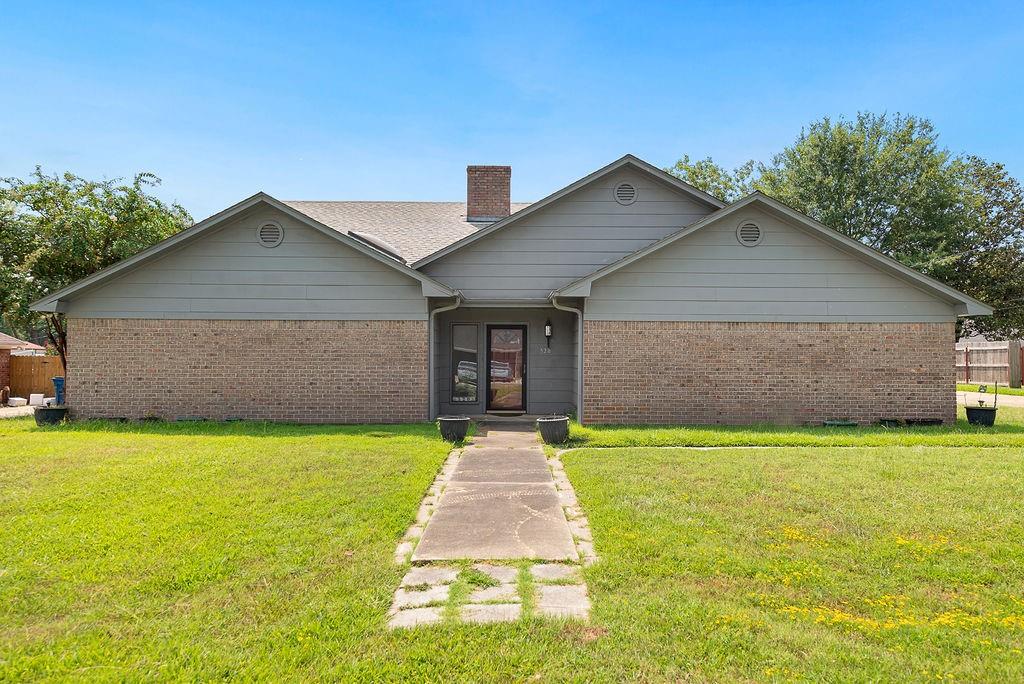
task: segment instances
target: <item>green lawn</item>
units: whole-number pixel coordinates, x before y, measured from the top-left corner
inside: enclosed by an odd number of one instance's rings
[[[449,449],[432,426],[304,427],[251,424],[128,424],[88,423],[43,430],[22,419],[0,421],[0,681],[20,681],[46,676],[121,679],[296,678],[370,667],[367,638],[383,636],[384,614],[403,571],[392,562],[394,548]]]
[[[1024,449],[988,448],[581,449],[562,456],[594,532],[600,562],[585,571],[595,608],[589,625],[534,619],[507,626],[447,625],[392,633],[384,627],[391,596],[405,569],[392,563],[393,550],[448,449],[431,426],[304,427],[257,424],[75,424],[46,430],[20,419],[0,421],[0,682],[47,678],[100,680],[233,679],[580,681],[654,680],[935,680],[938,676],[1003,682],[1024,678],[1024,521]]]
[[[711,450],[679,449],[582,450],[563,455],[566,470],[589,517],[602,561],[586,574],[594,599],[594,621],[609,630],[606,655],[618,675],[633,671],[648,679],[800,679],[812,681],[918,681],[942,679],[1002,682],[1024,680],[1024,528],[1024,453],[1021,449],[908,448],[834,449],[799,448]]]
[[[967,424],[962,406],[958,409],[960,418],[956,424],[947,426],[886,428],[879,426],[848,428],[803,427],[770,425],[740,426],[657,426],[645,427],[605,425],[597,426],[571,424],[569,446],[578,447],[677,446],[963,446],[1024,447],[1024,408],[1002,406],[998,409],[996,425],[991,428],[978,427]]]
[[[1014,388],[1003,385],[998,386],[998,394],[1003,395],[1024,396],[1024,388]],[[971,384],[957,383],[957,392],[977,392],[979,388],[979,384]],[[989,383],[986,390],[990,393],[995,394],[997,389],[993,383]]]

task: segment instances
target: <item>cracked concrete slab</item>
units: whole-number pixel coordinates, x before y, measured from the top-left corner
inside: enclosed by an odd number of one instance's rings
[[[394,609],[412,608],[421,607],[436,603],[443,603],[448,600],[451,588],[451,585],[439,585],[432,586],[424,590],[411,590],[404,588],[400,588],[396,593],[392,604]]]
[[[578,554],[553,483],[454,483],[449,484],[413,555],[413,561],[468,559],[488,560],[511,559],[577,560]]]
[[[436,567],[412,567],[404,577],[400,586],[406,587],[410,586],[429,585],[450,584],[454,582],[458,574],[458,568]]]
[[[464,621],[471,623],[480,623],[509,622],[517,620],[521,613],[521,604],[473,604],[465,605],[462,610],[462,617]]]
[[[544,581],[561,581],[565,580],[580,581],[580,574],[578,568],[570,565],[554,564],[539,564],[531,566],[530,570],[531,574],[535,580]]]
[[[439,607],[429,607],[425,608],[418,608],[403,610],[399,611],[392,616],[388,624],[391,629],[414,627],[421,625],[437,624],[441,622],[443,618],[443,608]]]
[[[508,603],[517,603],[521,601],[517,585],[511,584],[503,584],[498,586],[478,589],[472,592],[468,599],[470,603],[499,602]]]
[[[538,585],[537,590],[537,599],[536,609],[538,614],[553,617],[564,617],[587,618],[590,610],[590,603],[585,585]]]
[[[488,448],[468,452],[462,458],[452,478],[452,482],[551,482],[551,476],[543,454],[534,449],[492,449]]]
[[[479,563],[473,566],[473,568],[487,575],[496,581],[503,584],[512,583],[516,582],[519,574],[518,567],[503,565],[494,565]]]

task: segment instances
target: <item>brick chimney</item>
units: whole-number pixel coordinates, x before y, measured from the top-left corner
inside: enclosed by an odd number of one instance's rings
[[[467,167],[467,222],[494,222],[510,215],[510,188],[511,166],[486,166],[472,165]]]

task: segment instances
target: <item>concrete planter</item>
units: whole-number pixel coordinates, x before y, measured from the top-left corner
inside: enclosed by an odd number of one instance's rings
[[[537,426],[541,434],[543,441],[548,444],[559,444],[567,442],[569,418],[564,416],[551,416],[537,419]]]
[[[459,442],[464,439],[468,431],[470,420],[468,416],[442,416],[437,419],[440,432],[444,440],[452,442]]]
[[[35,421],[39,426],[60,424],[66,419],[68,408],[61,406],[56,407],[52,406],[35,407],[34,413]]]

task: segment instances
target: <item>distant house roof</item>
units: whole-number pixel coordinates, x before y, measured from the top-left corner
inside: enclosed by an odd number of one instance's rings
[[[490,225],[489,223],[470,223],[466,221],[466,202],[356,201],[284,201],[289,206],[332,229],[345,233],[353,232],[372,235],[394,246],[408,263],[413,263]],[[512,214],[527,207],[531,203],[511,203]]]
[[[13,349],[36,350],[44,350],[45,348],[39,345],[26,341],[1,333],[0,334],[0,349]]]

